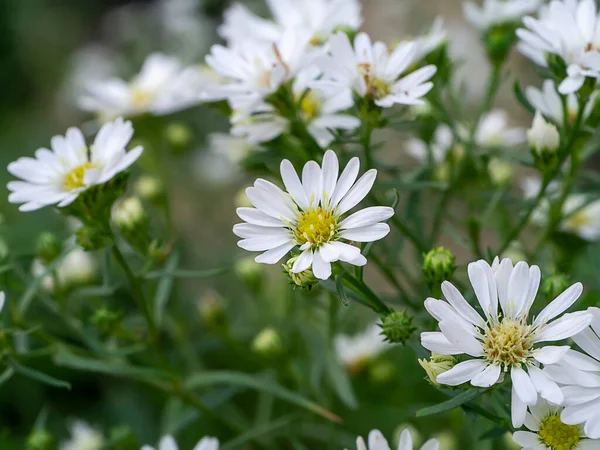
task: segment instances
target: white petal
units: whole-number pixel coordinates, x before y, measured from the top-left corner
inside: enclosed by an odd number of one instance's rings
[[[565,314],[559,319],[540,328],[541,332],[536,335],[534,342],[557,341],[571,337],[585,329],[591,323],[592,317],[589,313],[583,312],[574,312],[576,313]]]
[[[496,383],[500,377],[501,373],[501,367],[498,365],[489,365],[485,370],[476,376],[471,380],[471,385],[479,387],[488,388]]]
[[[336,185],[331,203],[332,208],[338,205],[340,201],[344,198],[353,185],[358,175],[360,164],[358,157],[353,157],[349,162],[343,171]]]
[[[515,443],[521,446],[527,450],[542,450],[546,448],[545,446],[541,446],[540,443],[539,436],[535,433],[524,431],[516,431],[513,435],[513,439]]]
[[[468,276],[477,298],[486,316],[490,318],[491,308],[491,302],[489,294],[488,280],[483,268],[476,262],[468,264]]]
[[[401,434],[400,437],[398,446],[398,450],[413,450],[413,442],[411,434],[409,430],[408,429],[404,429]]]
[[[527,406],[520,398],[513,383],[511,391],[511,418],[512,424],[514,428],[520,428],[524,423],[527,411]]]
[[[304,166],[302,174],[302,183],[310,206],[314,207],[320,202],[322,190],[321,188],[322,182],[322,176],[321,169],[315,161],[309,161]]]
[[[537,401],[537,391],[529,375],[522,369],[518,367],[513,367],[511,370],[511,376],[513,387],[519,397],[526,405],[531,406],[535,405]]]
[[[548,346],[538,349],[533,352],[533,357],[539,362],[543,364],[554,364],[560,361],[564,357],[566,353],[570,348],[569,346]]]
[[[363,209],[351,215],[342,221],[338,226],[342,229],[347,229],[363,227],[387,220],[394,215],[394,210],[390,207],[375,206]]]
[[[334,194],[335,189],[339,172],[339,165],[337,155],[331,150],[327,150],[323,158],[322,171],[323,182],[322,180],[322,189],[323,191],[322,196],[326,204],[329,204]]]
[[[328,243],[324,243],[326,244],[321,245],[319,249],[319,253],[323,260],[327,262],[334,262],[338,260],[340,255],[336,247]]]
[[[558,405],[563,403],[564,396],[557,384],[552,380],[540,369],[534,366],[530,366],[528,370],[530,378],[541,397],[550,402]]]
[[[513,318],[520,317],[525,307],[529,288],[529,280],[530,276],[528,264],[522,261],[521,260],[514,268],[509,279],[508,288],[508,317]]]
[[[447,339],[443,333],[439,332],[423,332],[420,337],[421,339],[421,345],[428,350],[435,353],[446,355],[455,355],[465,353],[461,350],[456,347]]]
[[[442,332],[451,343],[456,347],[460,349],[465,353],[475,357],[482,356],[483,354],[483,349],[481,343],[474,337],[462,329],[458,324],[451,322],[440,322],[439,326]]]
[[[377,171],[374,169],[370,169],[358,180],[338,205],[338,209],[341,215],[342,214],[351,209],[366,197],[370,191],[373,185],[377,175]]]
[[[280,167],[280,171],[282,178],[282,180],[288,192],[301,209],[305,210],[308,208],[309,204],[308,198],[300,180],[291,162],[287,160],[282,160]]]
[[[382,223],[378,223],[373,225],[345,230],[341,231],[340,237],[350,241],[361,242],[372,242],[381,239],[389,234],[390,230],[389,225]]]
[[[236,208],[236,212],[239,217],[246,222],[256,225],[267,227],[283,227],[286,225],[280,220],[272,217],[262,212],[255,208],[244,207]]]
[[[313,258],[312,269],[314,274],[316,278],[323,280],[327,280],[331,276],[332,272],[331,263],[324,260],[319,252],[315,252]]]
[[[255,260],[257,263],[270,264],[274,264],[281,260],[295,245],[295,243],[291,241],[290,242],[283,244],[278,247],[271,249],[256,257]]]
[[[313,251],[309,248],[304,250],[295,262],[293,266],[291,271],[294,273],[298,273],[302,272],[310,267],[313,263]]]
[[[539,315],[534,322],[534,328],[545,322],[547,322],[556,317],[565,311],[577,301],[583,291],[583,285],[580,283],[576,283],[567,289],[541,311]]]
[[[444,281],[441,287],[443,295],[458,313],[472,324],[482,327],[484,322],[480,315],[476,311],[464,298],[455,286],[451,283],[447,281]]]
[[[453,386],[457,386],[471,380],[485,370],[488,364],[488,363],[480,359],[474,359],[465,361],[458,364],[451,369],[437,376],[436,380],[438,383]]]

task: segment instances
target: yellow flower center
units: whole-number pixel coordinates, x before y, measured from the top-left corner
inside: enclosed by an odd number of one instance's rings
[[[382,80],[375,77],[373,72],[374,70],[374,66],[368,63],[363,63],[358,65],[358,70],[361,75],[364,79],[366,85],[367,91],[367,95],[377,99],[383,98],[391,93],[390,84]]]
[[[578,229],[589,224],[590,222],[590,217],[586,212],[584,208],[572,215],[566,219],[565,223],[567,228],[574,230]]]
[[[328,242],[334,238],[338,228],[337,218],[332,211],[325,210],[318,206],[316,209],[307,209],[301,216],[295,230],[295,236],[300,246],[308,242],[309,243],[316,246]]]
[[[130,94],[131,102],[135,109],[140,110],[145,109],[150,102],[153,96],[152,92],[139,88],[133,88]]]
[[[304,119],[307,123],[311,122],[320,115],[322,103],[318,97],[313,91],[309,91],[306,95],[303,96],[300,102],[300,109]]]
[[[510,367],[518,367],[525,363],[532,355],[533,339],[534,337],[530,326],[516,320],[505,318],[499,323],[494,325],[487,329],[483,338],[483,348],[486,358],[491,364],[503,366],[505,371]]]
[[[559,416],[551,415],[542,421],[538,434],[543,444],[544,444],[552,450],[570,450],[575,449],[580,440],[580,430],[578,426],[569,425],[565,424],[560,420]]]
[[[65,176],[63,182],[63,186],[64,190],[68,191],[83,187],[85,186],[84,179],[86,172],[90,169],[95,168],[95,165],[89,162],[87,162],[79,166],[74,169]]]

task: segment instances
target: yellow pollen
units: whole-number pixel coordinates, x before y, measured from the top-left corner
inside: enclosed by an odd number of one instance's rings
[[[328,242],[334,238],[336,234],[338,225],[336,216],[332,212],[319,208],[306,210],[302,215],[299,220],[295,230],[295,235],[297,242],[301,245],[309,243],[315,246]]]
[[[552,450],[571,450],[575,449],[580,440],[580,430],[578,426],[568,425],[563,423],[557,415],[551,415],[542,421],[538,434],[543,444],[544,444]]]
[[[95,165],[89,162],[87,162],[79,166],[74,169],[65,176],[63,182],[63,186],[64,190],[68,191],[83,187],[85,186],[84,179],[86,172],[90,169],[95,167]]]
[[[531,326],[524,324],[520,321],[512,319],[504,318],[501,322],[486,329],[485,335],[483,337],[483,349],[487,360],[492,364],[502,366],[506,372],[510,367],[518,367],[525,363],[532,356],[534,335],[532,333]]]
[[[133,104],[134,108],[140,110],[145,108],[150,102],[152,98],[152,93],[146,90],[139,88],[133,88],[130,94],[132,104]]]
[[[358,70],[364,79],[366,85],[367,91],[367,95],[372,97],[378,99],[382,98],[390,94],[391,91],[389,83],[375,77],[373,72],[374,68],[371,64],[367,63],[363,63],[358,65]]]
[[[315,118],[319,116],[320,114],[322,103],[319,98],[315,95],[313,91],[309,91],[306,95],[303,96],[300,102],[300,109],[302,113],[304,120],[308,123],[312,122]]]
[[[580,210],[566,219],[565,224],[567,228],[574,230],[578,229],[589,224],[590,223],[590,219],[589,215],[587,215],[585,210]]]

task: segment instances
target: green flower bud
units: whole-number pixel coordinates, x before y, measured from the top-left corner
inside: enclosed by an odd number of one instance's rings
[[[543,280],[541,288],[542,292],[549,298],[547,299],[553,299],[557,297],[569,287],[570,285],[568,276],[564,274],[555,274]]]
[[[56,450],[56,443],[54,438],[51,434],[44,430],[36,430],[28,437],[26,445],[26,450]]]
[[[189,146],[192,141],[194,136],[192,131],[189,126],[182,123],[172,123],[166,126],[164,133],[167,140],[171,147],[177,150],[185,149]]]
[[[118,327],[120,323],[121,319],[121,315],[118,313],[110,310],[106,308],[101,308],[95,312],[91,320],[93,324],[97,327],[100,333],[105,336],[109,336],[113,334]]]
[[[515,32],[518,24],[512,23],[504,23],[491,27],[483,36],[483,42],[486,49],[489,60],[495,65],[501,65],[506,59],[517,39]]]
[[[374,362],[369,368],[369,376],[370,380],[377,384],[383,384],[387,383],[396,377],[397,373],[396,365],[391,362],[387,360],[380,360]]]
[[[431,250],[426,254],[424,256],[424,260],[422,268],[426,282],[431,286],[439,286],[444,281],[449,280],[452,278],[455,268],[455,256],[448,250],[443,247],[438,247]]]
[[[262,282],[263,274],[263,269],[260,263],[255,262],[254,258],[250,257],[246,257],[240,259],[235,262],[234,267],[234,271],[237,276],[246,283],[250,286],[254,288],[258,288]]]
[[[398,343],[405,344],[410,339],[416,328],[412,326],[412,317],[407,315],[405,311],[394,311],[383,318],[381,326],[383,336],[384,334],[386,340],[392,343]]]
[[[449,355],[440,355],[433,352],[429,360],[423,359],[419,359],[418,361],[422,368],[426,371],[429,380],[433,385],[440,386],[437,382],[437,377],[441,374],[453,368],[456,362],[455,358]]]
[[[225,306],[223,298],[213,291],[207,291],[200,299],[197,304],[197,307],[201,317],[206,325],[214,329],[221,329],[227,325],[227,318],[225,312]]]
[[[38,236],[36,244],[36,252],[39,259],[45,264],[49,264],[53,261],[60,255],[61,251],[61,245],[59,241],[55,235],[49,232],[43,232]]]
[[[537,168],[543,173],[547,173],[554,170],[558,166],[559,162],[558,151],[560,147],[560,135],[555,125],[547,122],[538,110],[536,113],[532,126],[527,132],[528,143],[534,159]]]
[[[253,351],[261,356],[269,358],[278,356],[283,352],[284,348],[279,333],[273,328],[269,327],[262,330],[254,339],[252,343],[252,347]]]
[[[84,225],[77,230],[76,237],[77,242],[82,249],[86,251],[95,251],[106,247],[110,241],[110,237],[105,230],[91,225]]]
[[[137,195],[143,199],[153,202],[157,200],[162,195],[164,191],[164,187],[160,179],[156,177],[149,175],[145,175],[138,178],[134,186],[134,190]]]
[[[488,164],[488,172],[491,180],[495,185],[500,186],[505,186],[510,183],[513,176],[514,172],[512,165],[506,161],[496,158],[492,158]]]
[[[113,221],[118,228],[122,230],[135,231],[145,224],[146,220],[146,215],[140,199],[136,197],[130,197],[120,201],[113,209],[112,216]]]
[[[287,274],[290,279],[292,284],[295,286],[309,290],[318,283],[318,279],[315,277],[311,268],[299,273],[291,272],[294,265],[299,256],[295,256],[290,258],[286,263],[282,265],[286,274]]]

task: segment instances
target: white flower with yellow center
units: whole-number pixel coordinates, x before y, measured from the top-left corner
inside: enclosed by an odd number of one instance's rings
[[[478,146],[483,147],[509,147],[524,143],[526,140],[526,130],[522,128],[510,128],[507,111],[496,109],[484,114],[480,121],[475,136],[475,140]]]
[[[34,158],[22,157],[8,165],[9,172],[24,181],[12,181],[7,184],[11,193],[8,200],[12,203],[22,204],[19,209],[23,211],[33,211],[49,205],[66,206],[73,202],[82,192],[93,186],[105,183],[134,163],[143,152],[141,145],[127,152],[126,147],[133,135],[133,128],[131,122],[125,122],[120,118],[113,122],[105,124],[98,133],[92,145],[88,147],[81,131],[77,128],[70,128],[64,136],[54,136],[51,140],[51,150],[44,148],[37,149]]]
[[[379,430],[373,430],[369,433],[368,440],[368,447],[367,445],[362,437],[358,437],[356,442],[357,450],[391,450],[388,442]],[[413,450],[413,439],[409,429],[404,429],[401,434],[397,449],[400,450]],[[435,439],[429,439],[419,450],[440,450],[440,443]]]
[[[543,114],[546,118],[551,120],[557,125],[562,126],[565,122],[565,109],[563,109],[563,100],[557,91],[554,81],[550,80],[545,80],[541,90],[534,87],[527,87],[525,92],[527,99],[532,106]],[[574,123],[578,114],[579,108],[579,102],[575,93],[568,93],[565,98],[566,114],[566,121],[569,125]],[[597,96],[595,95],[586,104],[583,116],[584,120],[590,116],[596,101]]]
[[[588,437],[595,439],[600,439],[600,308],[592,307],[587,310],[593,316],[592,325],[573,337],[574,342],[584,351],[569,350],[563,359],[558,364],[546,367],[545,371],[561,385],[565,399],[564,403],[565,407],[561,414],[561,420],[565,423],[572,425],[584,424],[583,430]]]
[[[470,1],[464,3],[464,13],[467,21],[479,30],[484,31],[495,25],[519,21],[524,15],[536,12],[543,2],[543,0],[484,0],[483,5],[480,6]]]
[[[562,59],[567,66],[566,78],[560,83],[558,90],[562,95],[578,91],[583,85],[587,77],[596,79],[600,78],[600,49],[599,16],[595,0],[554,0],[541,10],[539,19],[532,17],[526,17],[522,20],[526,28],[517,30],[517,34],[520,39],[519,50],[526,56],[542,67],[548,67],[547,56],[555,55]]]
[[[600,440],[587,438],[581,426],[565,424],[561,418],[562,407],[554,405],[540,398],[535,406],[529,406],[525,419],[525,427],[531,431],[516,431],[513,435],[514,442],[521,446],[523,450],[591,450],[600,448]]]
[[[164,436],[160,441],[157,448],[152,447],[148,445],[144,445],[141,450],[178,450],[178,446],[175,440],[172,436]],[[210,437],[204,437],[194,446],[193,450],[219,450],[219,443],[218,439]]]
[[[391,347],[391,344],[387,343],[381,332],[381,327],[376,324],[372,324],[362,332],[351,336],[344,334],[337,335],[334,340],[334,349],[339,359],[350,372],[358,372],[382,353]]]
[[[370,169],[356,182],[360,164],[358,158],[352,158],[339,177],[339,163],[335,153],[329,150],[324,154],[322,168],[314,161],[307,162],[303,169],[301,181],[290,161],[284,160],[281,164],[281,174],[287,193],[269,181],[259,179],[245,193],[255,208],[237,208],[237,215],[247,223],[234,225],[233,232],[241,238],[237,245],[246,250],[265,252],[255,258],[258,263],[275,264],[295,247],[299,247],[302,252],[293,265],[292,272],[299,273],[311,267],[316,278],[325,280],[331,276],[331,263],[341,261],[362,267],[367,261],[358,247],[341,241],[360,242],[373,242],[386,236],[390,230],[388,224],[382,223],[394,214],[393,208],[377,206],[363,209],[342,220],[343,215],[352,209],[367,196],[374,183],[378,171]]]
[[[92,427],[83,421],[75,421],[70,427],[71,437],[69,440],[65,441],[60,444],[60,450],[100,450],[104,447],[105,443],[102,433]]]
[[[130,117],[146,113],[158,115],[168,114],[200,103],[200,97],[208,80],[199,67],[185,67],[178,59],[158,53],[148,56],[141,69],[140,73],[128,82],[118,78],[112,78],[99,81],[91,81],[86,87],[87,93],[80,98],[79,105],[85,111],[97,113],[103,118],[110,120],[120,116]]]
[[[275,20],[267,20],[256,15],[245,6],[239,3],[235,3],[224,12],[224,22],[219,28],[218,33],[232,46],[249,41],[270,43],[278,40],[286,29],[305,29],[309,32],[311,45],[317,46],[325,43],[335,29],[346,28],[352,30],[357,30],[362,22],[360,1],[356,0],[265,0]]]
[[[433,88],[433,83],[429,81],[437,71],[436,65],[429,65],[403,76],[410,66],[417,60],[418,52],[418,45],[413,42],[402,42],[391,52],[383,42],[372,43],[370,37],[364,33],[360,33],[356,36],[353,46],[346,34],[340,32],[332,36],[329,41],[329,55],[316,58],[316,63],[325,74],[320,84],[340,90],[351,88],[360,96],[373,98],[378,106],[389,108],[395,104],[416,105],[424,104],[422,98]]]
[[[425,301],[426,310],[439,322],[440,332],[425,332],[421,334],[421,344],[430,351],[446,355],[466,354],[474,358],[462,362],[437,377],[437,383],[455,386],[469,382],[474,386],[487,388],[502,381],[504,373],[510,372],[512,383],[512,420],[515,427],[522,425],[525,416],[526,406],[536,405],[538,394],[555,404],[563,403],[564,397],[557,384],[539,368],[539,364],[552,364],[558,362],[569,348],[565,346],[540,346],[544,343],[567,339],[587,327],[593,318],[587,312],[578,312],[564,315],[554,320],[571,306],[581,295],[583,288],[582,283],[576,283],[565,291],[540,312],[533,322],[529,322],[529,314],[538,290],[541,274],[539,268],[521,261],[514,266],[511,260],[506,258],[500,262],[496,257],[492,266],[482,260],[468,264],[468,275],[483,314],[479,314],[453,285],[446,281],[441,286],[446,301],[429,298]]]

